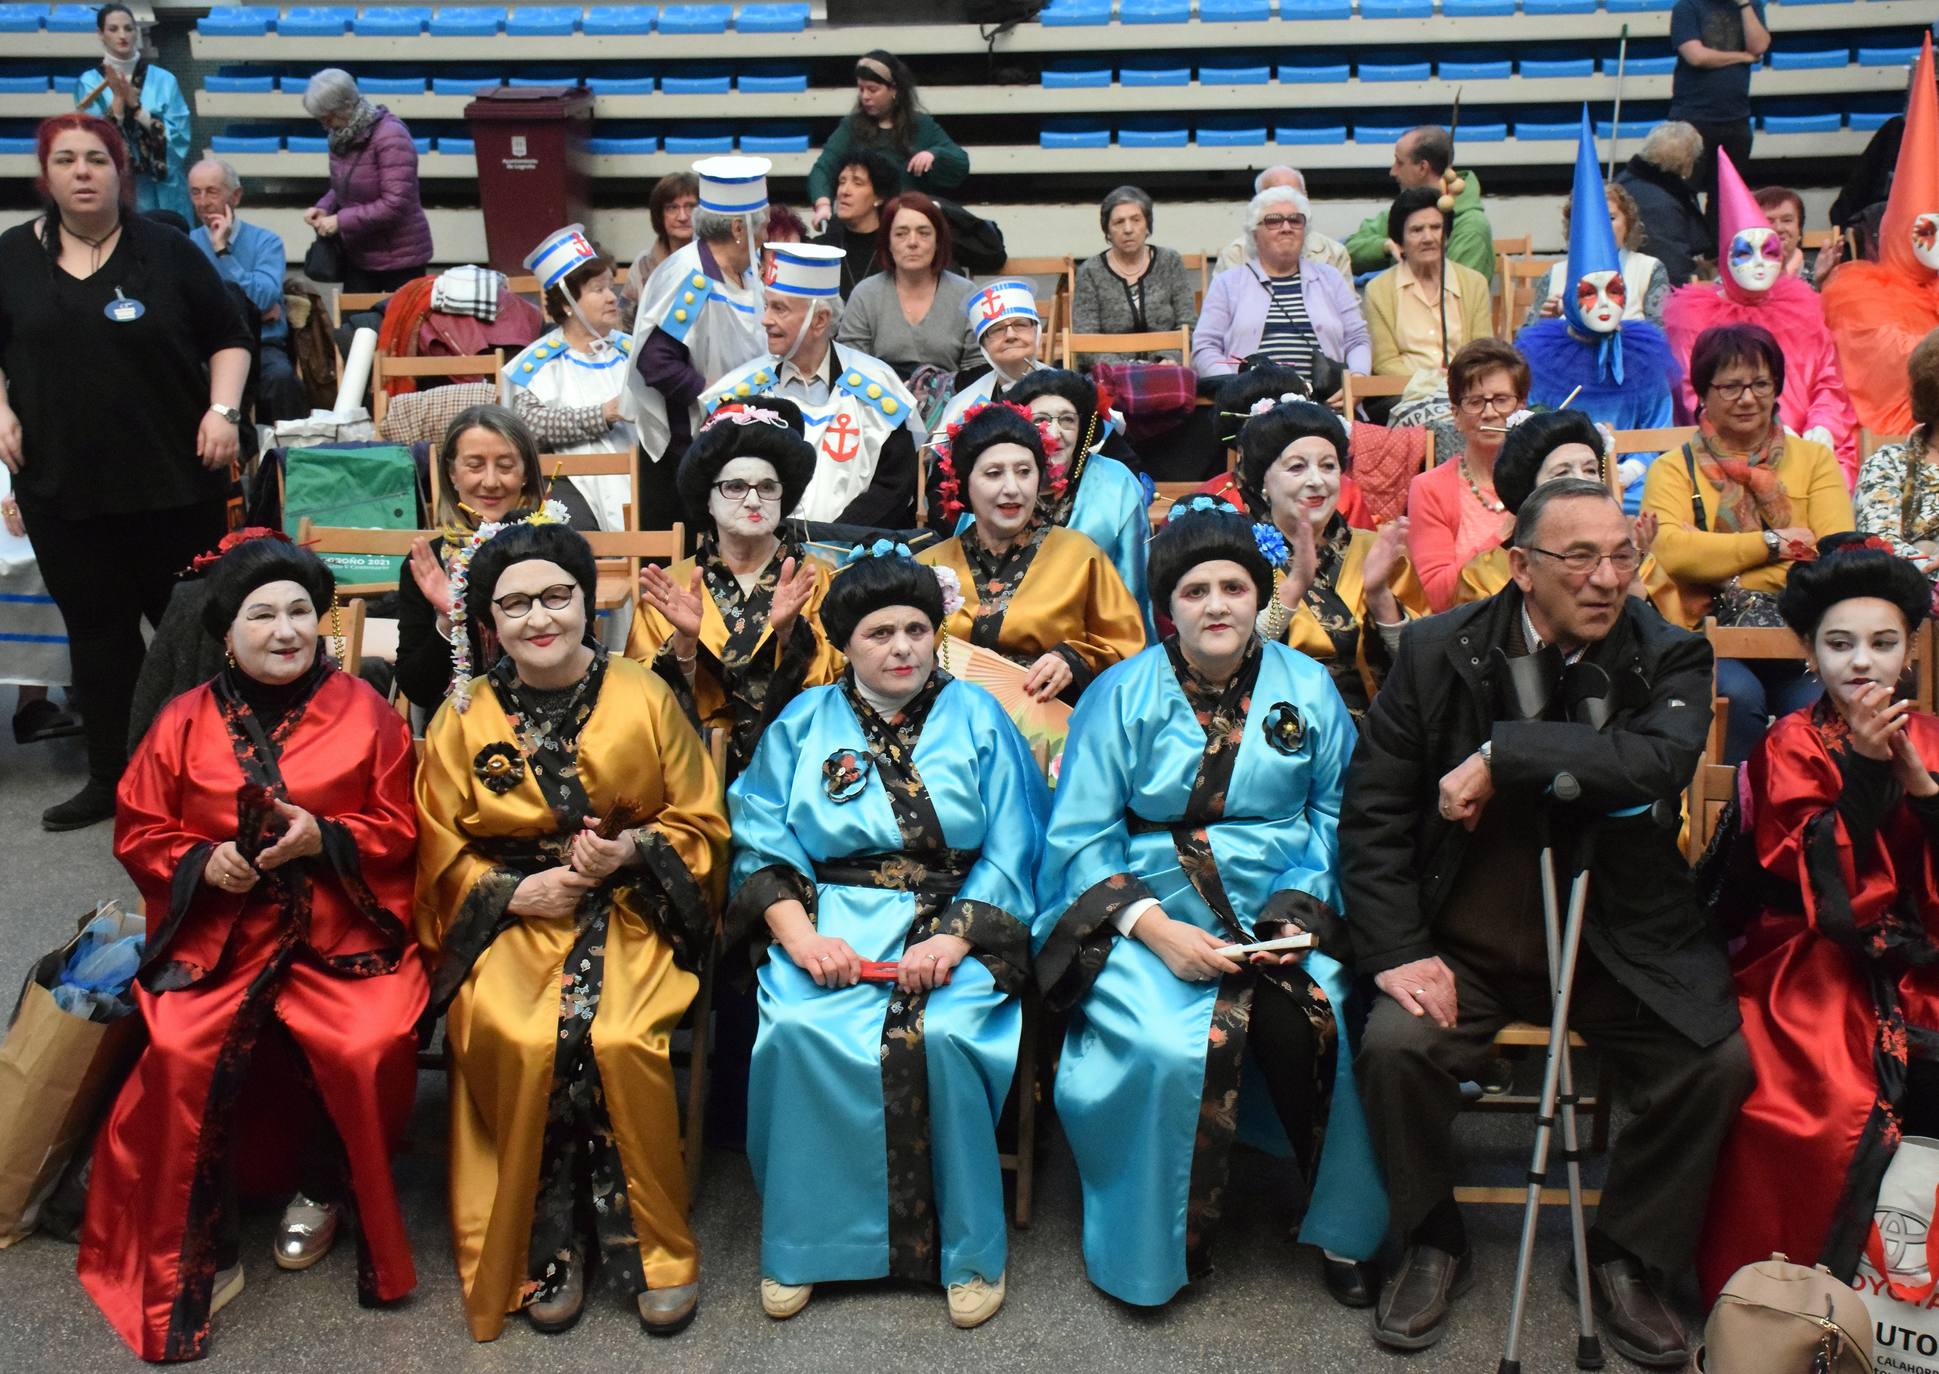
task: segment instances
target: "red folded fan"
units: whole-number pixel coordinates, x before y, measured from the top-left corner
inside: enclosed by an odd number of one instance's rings
[[[894,982],[900,976],[900,961],[863,961],[860,976],[863,981]]]

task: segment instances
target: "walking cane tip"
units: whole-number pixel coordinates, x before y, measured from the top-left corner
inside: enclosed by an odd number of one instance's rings
[[[1578,1336],[1578,1348],[1575,1360],[1577,1367],[1584,1370],[1598,1370],[1604,1367],[1604,1358],[1598,1336],[1591,1333]]]

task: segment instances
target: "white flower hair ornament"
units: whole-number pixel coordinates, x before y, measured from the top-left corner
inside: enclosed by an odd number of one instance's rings
[[[565,506],[557,500],[547,500],[522,519],[481,523],[453,557],[449,565],[452,673],[446,693],[456,711],[463,713],[470,706],[470,682],[473,674],[472,641],[466,610],[466,598],[471,563],[478,550],[494,536],[518,524],[568,524],[569,516]]]
[[[962,609],[965,603],[960,580],[954,569],[936,564],[933,569],[941,590],[943,615],[946,620]]]

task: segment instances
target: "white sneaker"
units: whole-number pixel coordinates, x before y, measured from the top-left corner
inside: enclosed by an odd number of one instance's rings
[[[244,1287],[243,1265],[239,1262],[227,1269],[219,1271],[213,1276],[209,1312],[211,1318],[240,1294]]]
[[[768,1317],[778,1320],[784,1320],[795,1315],[805,1307],[813,1291],[813,1285],[785,1285],[764,1276],[759,1284],[762,1309]]]
[[[952,1322],[958,1328],[969,1329],[979,1326],[995,1315],[1003,1303],[1006,1291],[1004,1274],[999,1274],[993,1285],[978,1276],[963,1284],[951,1285],[948,1290],[948,1304]]]

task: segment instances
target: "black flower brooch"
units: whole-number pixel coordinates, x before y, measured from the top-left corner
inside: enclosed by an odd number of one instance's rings
[[[500,742],[486,745],[474,759],[473,770],[478,779],[495,794],[503,795],[517,787],[525,777],[525,762],[515,746]]]
[[[1275,751],[1288,756],[1297,754],[1304,745],[1306,733],[1304,722],[1297,708],[1289,702],[1281,701],[1271,707],[1263,723],[1264,734],[1268,743]]]
[[[823,785],[830,799],[839,804],[846,803],[861,795],[867,784],[869,771],[873,764],[873,755],[853,749],[840,749],[829,756],[822,765]]]

